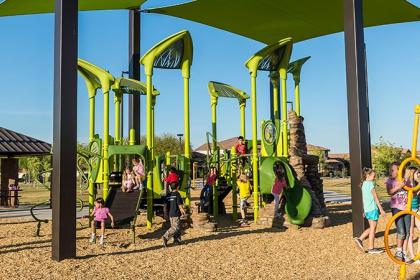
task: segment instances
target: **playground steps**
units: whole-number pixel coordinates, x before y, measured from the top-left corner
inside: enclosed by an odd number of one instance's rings
[[[255,224],[267,227],[278,228],[284,228],[284,223],[285,221],[283,217],[275,217],[274,214],[274,203],[269,203],[271,204],[266,204],[265,207],[260,209],[257,221],[257,223]]]
[[[140,191],[135,189],[133,192],[123,192],[120,188],[114,187],[109,189],[109,191],[105,206],[109,208],[112,215],[114,216],[115,226],[120,227],[125,225],[129,225],[137,213],[137,204],[139,199]],[[110,224],[110,219],[107,220],[107,225]]]
[[[209,221],[209,217],[207,213],[200,213],[198,212],[198,208],[197,206],[193,206],[191,215],[192,227],[199,230],[206,232],[213,232],[217,231],[217,224]]]

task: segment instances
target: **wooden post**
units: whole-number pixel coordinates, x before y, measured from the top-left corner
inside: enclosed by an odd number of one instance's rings
[[[52,259],[58,261],[76,257],[76,160],[77,138],[77,61],[78,1],[55,0],[55,32],[54,83],[53,128],[53,160],[52,191]]]
[[[8,198],[9,192],[8,187],[9,183],[9,179],[14,179],[17,183],[18,179],[18,159],[9,157],[1,159],[1,196],[0,205],[3,206],[10,206],[8,202]]]
[[[362,171],[363,167],[371,167],[371,151],[368,95],[366,75],[366,60],[364,48],[363,4],[363,0],[344,0],[344,27],[346,66],[348,113],[349,141],[351,176],[351,192],[352,206],[353,236],[358,236],[364,231],[365,225],[363,214],[363,208],[362,195],[360,185],[362,178]]]

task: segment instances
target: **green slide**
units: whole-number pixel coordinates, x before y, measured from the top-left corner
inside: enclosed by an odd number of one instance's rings
[[[286,172],[287,187],[285,191],[286,201],[286,213],[291,223],[297,225],[302,225],[309,214],[311,210],[312,200],[309,192],[297,181],[292,168],[285,159],[277,157],[265,157],[261,158],[260,171],[260,188],[261,194],[271,194],[271,190],[275,179],[273,168],[276,163],[280,163]]]

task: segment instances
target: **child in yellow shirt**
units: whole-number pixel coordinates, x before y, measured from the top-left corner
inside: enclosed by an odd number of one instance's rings
[[[245,173],[240,173],[237,181],[237,185],[239,190],[240,202],[240,208],[242,220],[241,221],[241,226],[245,226],[247,225],[246,220],[246,211],[248,204],[247,200],[251,195],[250,188],[251,188],[248,177]]]

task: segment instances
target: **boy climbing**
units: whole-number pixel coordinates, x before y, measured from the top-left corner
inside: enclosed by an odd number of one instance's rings
[[[246,147],[244,142],[244,138],[243,136],[239,136],[237,139],[237,143],[235,146],[236,153],[237,155],[240,159],[239,163],[240,165],[240,169],[242,169],[242,167],[245,167],[246,161],[246,156],[245,158],[246,152]]]

